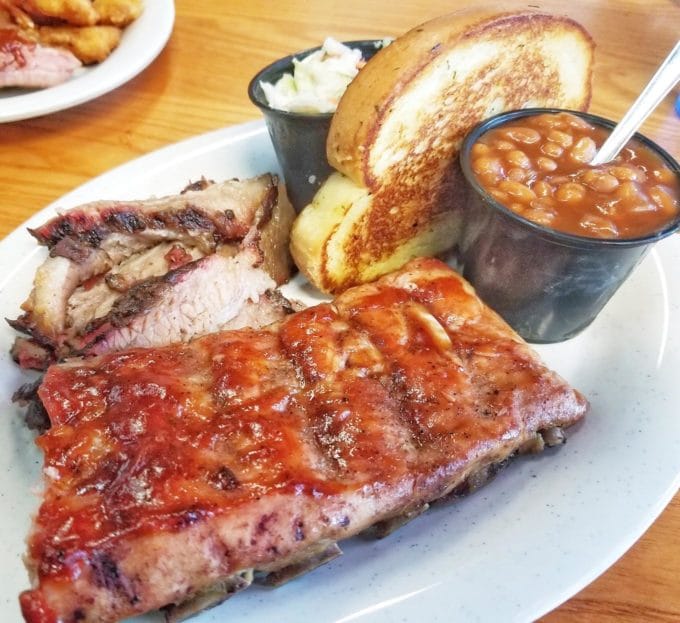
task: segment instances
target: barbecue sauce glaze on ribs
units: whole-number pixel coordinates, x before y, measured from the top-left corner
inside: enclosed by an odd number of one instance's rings
[[[377,523],[412,513],[463,485],[472,476],[534,443],[543,431],[575,424],[587,410],[586,400],[540,362],[537,356],[500,318],[476,297],[471,287],[445,264],[433,259],[420,259],[372,284],[351,288],[333,301],[303,310],[266,329],[221,332],[165,348],[132,350],[51,366],[39,391],[53,426],[36,441],[45,454],[46,491],[29,540],[28,562],[35,584],[20,596],[24,616],[29,623],[108,621],[182,602],[225,578],[246,578],[252,570],[273,575]]]

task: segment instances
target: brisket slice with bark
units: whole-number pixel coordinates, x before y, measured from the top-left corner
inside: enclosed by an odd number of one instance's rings
[[[87,355],[99,354],[131,347],[152,347],[187,341],[195,336],[213,332],[239,323],[239,316],[247,302],[263,305],[262,317],[271,322],[272,312],[275,320],[281,319],[289,308],[278,304],[280,300],[265,295],[276,287],[276,283],[265,271],[258,267],[258,255],[251,250],[245,249],[230,257],[214,253],[157,277],[152,277],[137,283],[116,300],[107,314],[89,323],[85,331],[69,345],[75,353]],[[256,327],[264,326],[260,319],[248,313],[248,317]]]
[[[277,179],[270,174],[244,180],[233,179],[220,183],[203,183],[177,195],[134,201],[98,201],[85,204],[64,212],[41,226],[30,231],[40,244],[48,246],[55,254],[76,259],[94,249],[114,247],[119,244],[116,235],[132,236],[137,240],[149,240],[150,244],[163,240],[190,239],[210,250],[218,242],[240,241],[253,226],[268,221],[278,201]]]
[[[22,306],[25,313],[9,323],[28,337],[17,338],[11,354],[22,367],[41,369],[58,359],[88,351],[96,338],[98,353],[107,345],[119,347],[138,344],[160,344],[152,335],[191,338],[202,333],[204,325],[214,330],[230,320],[237,317],[240,305],[258,300],[263,293],[290,278],[291,263],[286,243],[294,214],[275,176],[263,175],[256,178],[214,184],[204,180],[179,195],[143,201],[95,202],[74,208],[32,231],[37,240],[50,248],[50,255],[36,271],[32,292]],[[171,289],[179,293],[190,281],[196,289],[190,297],[186,291],[176,299],[183,305],[200,306],[203,298],[209,308],[219,299],[225,306],[221,314],[216,313],[202,323],[185,316],[191,313],[190,307],[173,309]],[[253,282],[246,299],[238,288],[245,277]],[[229,287],[236,287],[233,300],[227,294]],[[125,318],[135,325],[124,327]],[[163,310],[175,315],[163,318]],[[211,280],[198,277],[211,273]],[[271,305],[263,317],[271,316]],[[219,267],[227,269],[220,278]],[[279,317],[286,311],[281,307]]]
[[[579,422],[588,408],[586,400],[546,366],[518,335],[477,298],[471,287],[445,264],[433,259],[420,259],[374,283],[350,289],[331,302],[308,308],[264,329],[220,332],[164,348],[133,349],[51,366],[38,390],[53,427],[36,441],[45,454],[45,491],[28,540],[27,562],[33,586],[19,597],[24,617],[30,623],[110,622],[163,607],[171,621],[230,596],[260,576],[275,585],[340,553],[335,542],[375,526],[382,532],[420,513],[431,501],[473,489],[514,454],[561,440],[552,430]]]

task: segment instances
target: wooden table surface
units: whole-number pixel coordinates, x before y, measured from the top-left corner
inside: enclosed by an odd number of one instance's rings
[[[423,21],[467,4],[464,0],[341,0],[288,0],[280,3],[267,0],[182,0],[177,3],[175,28],[166,48],[149,68],[117,90],[74,108],[44,117],[0,125],[0,239],[32,215],[73,188],[121,163],[187,137],[260,117],[245,93],[249,79],[258,69],[280,56],[318,44],[327,34],[345,40],[397,35]],[[597,44],[591,111],[616,119],[621,116],[680,35],[680,5],[669,0],[584,0],[572,3],[534,0],[507,4],[514,7],[532,6],[558,13],[567,12],[587,27]],[[617,563],[585,589],[542,619],[544,623],[578,622],[680,621],[680,494],[673,501],[641,539]],[[644,132],[680,159],[680,120],[673,112],[673,97],[669,96],[643,127]]]

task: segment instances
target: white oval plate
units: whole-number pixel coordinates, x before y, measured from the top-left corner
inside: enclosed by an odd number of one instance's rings
[[[96,98],[120,86],[140,73],[156,58],[166,44],[173,28],[175,13],[173,0],[145,0],[143,14],[125,29],[119,45],[106,60],[99,64],[78,69],[70,80],[56,86],[38,90],[18,89],[0,89],[0,122],[9,122],[31,118],[63,110]]]
[[[676,378],[680,365],[680,237],[674,236],[659,244],[607,306],[595,323],[579,337],[565,343],[537,348],[543,358],[589,398],[593,407],[585,422],[565,446],[531,458],[518,459],[485,488],[463,500],[436,507],[383,541],[350,540],[342,545],[345,556],[277,590],[254,587],[195,619],[203,623],[226,620],[253,623],[327,623],[370,622],[531,621],[566,600],[608,567],[644,532],[677,490],[680,479],[680,384]],[[142,157],[89,182],[32,218],[26,225],[37,226],[56,210],[94,199],[128,199],[178,192],[185,183],[205,176],[218,180],[278,169],[268,135],[260,121],[203,135]],[[28,377],[11,362],[8,352],[15,334],[4,323],[0,330],[0,486],[0,621],[19,621],[17,594],[29,584],[20,558],[37,499],[28,492],[39,481],[42,459],[9,396]],[[30,288],[34,269],[45,256],[22,227],[0,243],[0,317],[15,317]],[[314,292],[299,278],[286,287],[288,294],[314,301]],[[155,613],[136,620],[148,622],[161,620]]]

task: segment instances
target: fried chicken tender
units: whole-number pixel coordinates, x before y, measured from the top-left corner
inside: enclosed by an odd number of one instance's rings
[[[44,23],[46,18],[50,18],[60,20],[72,25],[83,26],[88,26],[96,24],[98,15],[94,8],[91,0],[14,0],[14,3],[28,13],[37,23]]]
[[[52,46],[65,48],[72,52],[85,65],[103,62],[119,44],[122,34],[122,29],[139,17],[143,9],[143,0],[0,0],[0,24],[7,23],[17,28],[24,34],[46,46]]]
[[[32,31],[35,27],[32,19],[22,10],[17,5],[17,0],[0,0],[0,24],[5,25],[10,25],[18,27],[21,31]]]
[[[0,0],[0,28],[10,27],[14,27],[14,23],[12,19],[11,15],[7,9],[3,6],[2,0]]]
[[[142,0],[93,0],[92,5],[98,15],[98,23],[112,25],[122,27],[126,26],[135,20],[142,13]]]
[[[73,27],[69,26],[44,26],[39,28],[40,40],[42,44],[68,48],[83,64],[92,64],[100,62],[107,58],[112,51],[118,46],[122,33],[121,29],[114,26],[103,25],[101,26]]]

